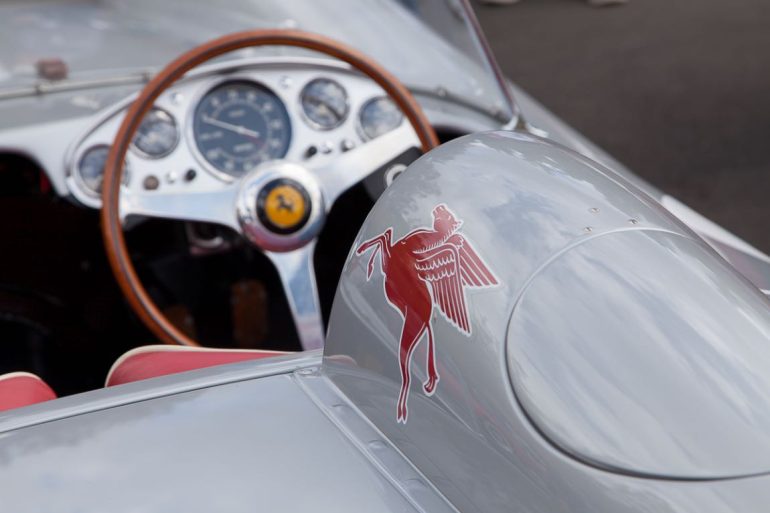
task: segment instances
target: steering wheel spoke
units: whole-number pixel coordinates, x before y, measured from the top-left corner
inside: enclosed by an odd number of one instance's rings
[[[315,240],[299,249],[288,252],[264,252],[276,267],[284,289],[303,350],[319,349],[323,347],[325,337],[313,263],[313,258],[315,247]]]
[[[420,141],[409,123],[403,123],[398,128],[367,142],[337,158],[331,163],[321,167],[316,170],[321,183],[327,208],[331,207],[337,198],[354,185],[407,150],[414,147],[420,147]]]
[[[240,231],[235,212],[235,207],[238,190],[237,183],[220,184],[216,189],[196,192],[165,192],[161,191],[125,192],[120,197],[120,216],[122,223],[130,216],[135,215],[189,221],[209,222],[219,224]]]

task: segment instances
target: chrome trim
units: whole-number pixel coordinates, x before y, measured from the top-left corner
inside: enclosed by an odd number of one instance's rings
[[[23,86],[18,88],[0,91],[0,100],[38,96],[43,94],[74,91],[88,89],[92,89],[98,87],[111,87],[138,84],[145,84],[150,81],[156,70],[145,70],[138,73],[102,78],[75,80],[50,81],[38,81],[29,86]]]
[[[485,56],[491,72],[495,78],[503,98],[508,102],[507,106],[510,110],[511,118],[501,120],[501,121],[515,124],[514,120],[520,117],[521,113],[508,86],[507,82],[500,66],[482,29],[469,0],[459,0],[460,7],[465,11],[466,17],[470,24],[472,31],[476,36],[476,41],[482,54]]]
[[[266,252],[280,253],[299,249],[314,240],[320,231],[325,219],[325,202],[318,182],[312,174],[300,165],[285,161],[269,161],[258,166],[242,179],[236,201],[237,218],[242,233],[254,244]],[[310,214],[306,224],[295,233],[283,235],[273,232],[260,221],[257,209],[257,200],[260,192],[269,183],[280,178],[287,178],[295,181],[304,187],[310,199]]]
[[[410,148],[420,147],[419,139],[409,123],[402,123],[401,126],[339,156],[331,163],[315,170],[320,184],[323,189],[326,205],[331,207],[339,196],[351,187]]]
[[[238,190],[238,184],[220,184],[221,188],[214,190],[187,192],[167,192],[161,189],[136,193],[132,191],[124,191],[120,200],[120,217],[123,222],[132,215],[189,221],[197,221],[214,223],[229,227],[240,232],[240,228],[235,211],[235,206]]]
[[[276,253],[265,250],[265,254],[272,262],[276,268],[284,288],[284,292],[288,300],[294,322],[303,350],[321,349],[324,345],[325,334],[317,288],[313,260],[316,241],[313,240],[304,246],[294,251],[283,253]]]

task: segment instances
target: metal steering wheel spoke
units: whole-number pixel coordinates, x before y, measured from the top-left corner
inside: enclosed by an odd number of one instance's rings
[[[241,232],[235,211],[235,207],[238,190],[238,183],[219,184],[214,190],[191,192],[168,192],[160,191],[124,192],[120,199],[120,218],[123,223],[129,216],[136,215],[177,220],[207,222],[219,224]]]
[[[316,173],[322,187],[327,208],[331,208],[337,198],[350,188],[410,148],[420,147],[420,141],[411,125],[403,122],[399,127],[392,131],[382,135],[342,155],[333,162],[318,168]]]
[[[281,279],[301,344],[304,350],[321,349],[324,345],[325,335],[314,270],[313,259],[316,244],[314,240],[301,248],[288,252],[265,252],[266,256],[273,262]]]

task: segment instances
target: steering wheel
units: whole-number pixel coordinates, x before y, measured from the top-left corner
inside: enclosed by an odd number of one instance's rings
[[[159,310],[141,283],[128,254],[121,222],[130,215],[215,223],[233,228],[264,253],[275,265],[283,285],[303,350],[323,347],[325,337],[313,265],[313,256],[317,237],[332,206],[341,194],[413,145],[413,134],[398,129],[380,136],[345,153],[331,163],[311,172],[300,164],[281,160],[263,163],[237,181],[222,184],[216,190],[183,194],[157,191],[121,191],[122,165],[133,137],[144,117],[161,94],[192,68],[223,54],[248,47],[275,45],[305,48],[326,54],[347,63],[376,82],[395,103],[409,121],[425,153],[439,144],[436,134],[414,97],[400,81],[368,57],[352,48],[326,37],[296,30],[254,30],[231,34],[211,41],[187,52],[169,64],[148,83],[127,111],[110,150],[105,167],[102,197],[101,226],[109,262],[120,286],[130,305],[147,327],[164,343],[194,346],[200,345],[176,328]],[[285,209],[287,197],[298,209]]]

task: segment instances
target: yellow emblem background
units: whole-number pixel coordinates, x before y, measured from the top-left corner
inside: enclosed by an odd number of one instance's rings
[[[306,212],[307,206],[303,196],[296,188],[290,185],[280,185],[269,192],[264,205],[265,214],[268,220],[277,227],[286,229],[291,228],[298,224],[303,218]]]

